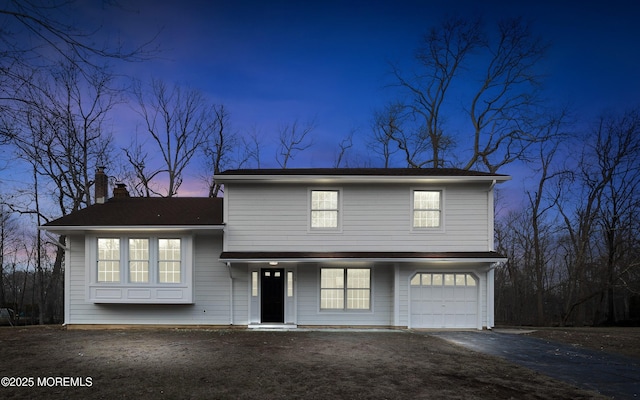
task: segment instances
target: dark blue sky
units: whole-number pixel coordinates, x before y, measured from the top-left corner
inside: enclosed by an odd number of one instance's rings
[[[108,34],[112,44],[116,39],[136,44],[159,34],[155,41],[163,48],[160,58],[143,63],[118,64],[119,72],[147,81],[151,76],[197,88],[230,111],[234,127],[240,131],[255,130],[271,140],[276,140],[278,127],[296,120],[303,122],[315,120],[314,145],[289,166],[311,167],[332,166],[337,149],[336,143],[354,129],[356,133],[353,155],[366,159],[365,137],[370,131],[373,111],[393,98],[389,62],[395,63],[408,72],[422,35],[448,15],[482,16],[488,24],[501,18],[520,16],[532,22],[535,31],[552,45],[541,68],[548,74],[546,88],[550,101],[573,106],[579,120],[589,121],[602,111],[640,106],[640,2],[632,0],[615,0],[578,4],[574,1],[545,0],[527,3],[515,1],[332,1],[285,1],[121,0],[121,9],[102,7],[100,2],[82,6],[82,12],[71,18],[90,27],[101,23],[100,34]],[[126,137],[137,129],[132,112],[124,110],[114,123],[116,137]],[[273,148],[263,151],[263,167],[275,167]]]

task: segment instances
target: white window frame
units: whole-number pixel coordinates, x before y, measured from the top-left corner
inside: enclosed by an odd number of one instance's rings
[[[445,189],[440,187],[411,187],[409,196],[410,198],[409,223],[412,232],[425,233],[443,232],[445,229]],[[415,205],[415,192],[439,192],[440,196],[439,221],[439,226],[435,227],[418,227],[414,226],[414,215],[416,210]]]
[[[308,223],[308,232],[313,233],[338,233],[342,232],[342,214],[343,194],[341,188],[329,187],[317,187],[308,189],[307,209],[308,213],[307,217]],[[336,211],[337,214],[336,219],[336,227],[314,227],[312,224],[312,215],[314,211],[322,211],[320,210],[314,210],[312,207],[313,192],[336,192],[338,197],[337,202],[337,209],[333,210],[325,210],[328,211]]]
[[[373,267],[320,267],[318,272],[319,276],[318,281],[319,292],[318,297],[318,308],[322,313],[331,312],[368,313],[373,311]],[[322,270],[341,270],[343,275],[343,282],[344,284],[342,288],[327,288],[322,286]],[[359,288],[349,287],[348,276],[348,270],[369,270],[369,288]],[[368,291],[369,297],[369,308],[348,308],[348,294],[350,290]],[[323,290],[341,290],[343,307],[341,308],[323,308],[322,306]]]
[[[89,301],[95,303],[131,303],[154,304],[193,304],[193,242],[191,237],[183,234],[150,235],[124,234],[115,235],[107,233],[87,235],[85,241],[86,255],[86,296]],[[98,282],[98,269],[97,260],[98,240],[103,238],[117,238],[120,242],[120,280],[116,282]],[[158,243],[160,239],[180,239],[180,282],[173,282],[161,283],[159,275],[159,262]],[[130,275],[129,239],[149,239],[149,266],[147,282],[131,282]]]

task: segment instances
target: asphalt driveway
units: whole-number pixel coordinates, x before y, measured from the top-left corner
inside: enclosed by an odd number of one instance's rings
[[[556,379],[564,381],[584,389],[593,390],[616,399],[627,399],[640,397],[640,359],[631,358],[567,345],[527,336],[508,331],[461,331],[459,332],[428,332],[427,334],[439,337],[453,343],[472,350],[504,358],[508,361],[531,369]]]

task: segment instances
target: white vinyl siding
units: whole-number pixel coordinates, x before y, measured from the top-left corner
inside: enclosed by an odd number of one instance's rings
[[[361,184],[343,185],[340,194],[340,231],[324,233],[309,229],[309,196],[307,187],[285,184],[230,184],[225,189],[225,195],[227,211],[225,246],[227,251],[321,251],[487,251],[492,240],[489,234],[488,223],[490,218],[487,192],[488,184],[466,184],[448,185],[443,192],[442,226],[437,229],[412,229],[412,199],[409,185],[367,185]]]
[[[312,326],[316,325],[329,326],[337,326],[341,325],[352,326],[393,326],[393,275],[393,266],[388,264],[375,265],[370,268],[370,305],[368,310],[322,310],[320,304],[321,299],[320,290],[320,271],[323,266],[316,264],[298,264],[296,284],[297,282],[296,298],[297,318],[296,323],[300,326]]]
[[[193,260],[193,304],[170,305],[166,304],[95,304],[87,299],[86,290],[88,270],[85,266],[85,240],[83,236],[68,236],[68,244],[71,249],[69,274],[68,315],[67,324],[93,324],[190,325],[229,325],[231,321],[231,288],[229,268],[218,260],[222,248],[221,235],[198,235],[193,240],[194,255]],[[242,273],[232,268],[232,273],[238,278],[233,281],[236,294],[233,304],[236,308],[236,324],[246,324],[247,305],[245,301],[248,281]]]

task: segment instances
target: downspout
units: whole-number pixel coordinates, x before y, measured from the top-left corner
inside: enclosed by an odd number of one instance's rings
[[[231,268],[231,262],[226,262],[226,265],[228,270],[230,281],[230,317],[229,315],[230,321],[230,325],[234,325],[233,314],[234,307],[233,294],[233,278]]]
[[[488,330],[492,329],[495,325],[495,281],[495,269],[504,263],[502,262],[496,262],[492,263],[487,272],[487,328]]]
[[[490,185],[489,189],[487,191],[487,217],[488,241],[487,243],[489,251],[493,251],[495,246],[494,239],[494,221],[495,217],[494,212],[494,188],[497,182],[495,178]]]

